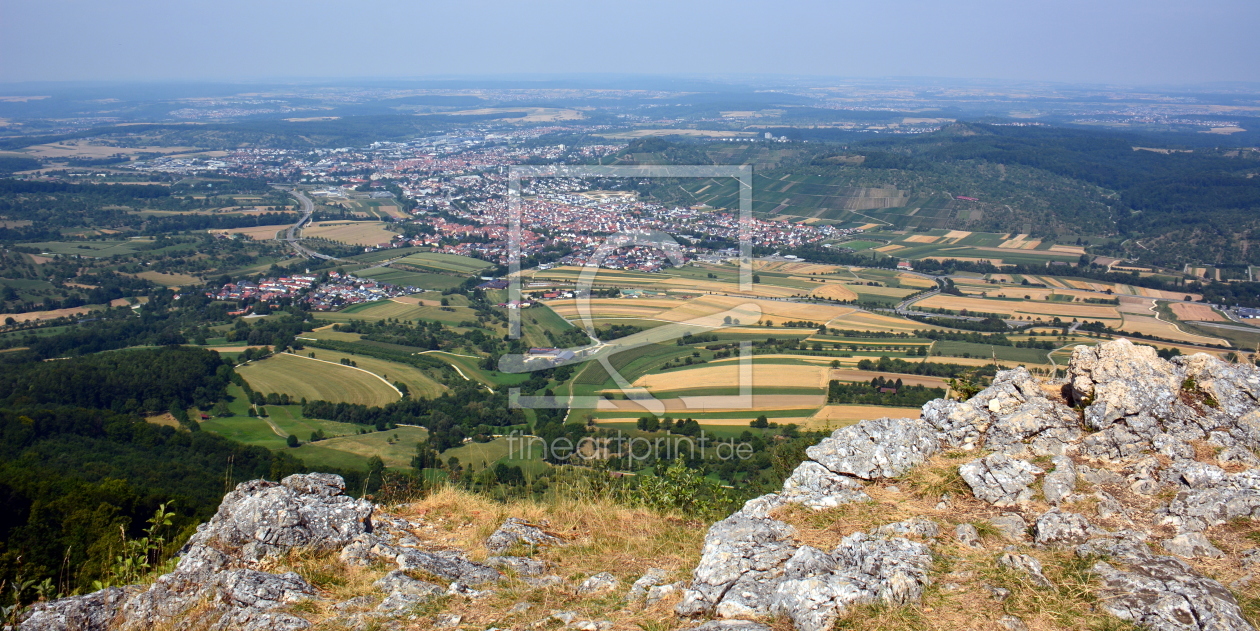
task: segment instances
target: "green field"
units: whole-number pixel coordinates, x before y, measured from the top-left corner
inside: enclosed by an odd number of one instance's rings
[[[354,273],[356,276],[396,285],[407,286],[440,291],[459,286],[463,282],[463,278],[449,275],[424,273],[388,268],[375,268]]]
[[[356,433],[341,437],[328,439],[313,443],[307,443],[289,452],[303,460],[308,466],[317,467],[321,464],[340,468],[365,469],[368,459],[375,455],[381,457],[388,468],[409,468],[416,451],[416,444],[427,438],[427,431],[421,427],[402,426],[381,432],[373,431],[363,434]]]
[[[932,348],[932,354],[940,353],[945,356],[965,356],[987,358],[995,356],[999,360],[1020,362],[1032,364],[1044,364],[1048,363],[1046,350],[992,345],[953,341],[937,341]]]
[[[391,383],[401,382],[407,385],[411,396],[431,398],[439,396],[448,389],[415,366],[364,355],[352,354],[324,349],[309,348],[302,351],[303,355],[314,353],[316,359],[338,362],[343,358],[353,360],[358,368],[369,371],[386,379]]]
[[[108,257],[114,255],[127,255],[134,254],[138,245],[148,245],[149,241],[139,240],[135,241],[125,240],[115,241],[81,241],[41,242],[22,244],[26,247],[40,248],[41,253],[72,255],[78,255],[92,257]]]
[[[482,260],[464,256],[431,252],[420,252],[401,259],[397,263],[428,269],[440,272],[470,274],[493,266],[493,264]]]
[[[387,319],[411,320],[420,319],[438,321],[452,325],[476,320],[476,314],[472,309],[462,306],[447,307],[449,311],[437,306],[426,306],[396,302],[391,300],[381,300],[373,302],[357,304],[337,312],[319,313],[318,319],[330,322],[347,322],[351,320],[376,321]]]
[[[400,398],[395,390],[376,376],[367,372],[333,363],[282,353],[236,369],[255,392],[287,394],[291,397],[368,405],[384,405]]]

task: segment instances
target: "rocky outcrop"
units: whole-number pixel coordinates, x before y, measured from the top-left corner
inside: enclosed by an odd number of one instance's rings
[[[917,419],[899,419],[883,418],[866,421],[836,430],[832,435],[806,450],[807,456],[830,471],[867,480],[896,477],[925,460],[941,448],[933,427]]]
[[[509,518],[485,540],[485,546],[492,554],[503,554],[515,546],[538,547],[560,545],[564,543],[562,539],[546,532],[541,528],[518,518]]]
[[[1231,365],[1203,354],[1163,361],[1151,349],[1118,340],[1075,349],[1065,382],[1043,383],[1021,368],[997,373],[992,385],[965,402],[938,400],[924,406],[922,419],[876,419],[840,429],[814,447],[778,493],[751,500],[738,512],[710,528],[699,564],[676,612],[684,616],[711,615],[727,621],[786,614],[801,631],[827,629],[853,603],[882,601],[894,604],[916,600],[926,582],[940,525],[921,517],[848,534],[830,551],[798,543],[792,526],[774,517],[788,503],[820,510],[871,500],[869,485],[905,474],[942,451],[977,451],[977,457],[959,466],[958,473],[978,500],[1011,511],[987,520],[1009,540],[1035,549],[1077,549],[1078,555],[1103,554],[1110,560],[1094,564],[1101,607],[1116,616],[1154,629],[1187,631],[1250,629],[1229,591],[1176,557],[1155,555],[1134,531],[1107,532],[1081,514],[1058,508],[1085,500],[1096,503],[1100,520],[1150,520],[1150,528],[1174,526],[1178,534],[1161,542],[1164,550],[1186,558],[1211,557],[1221,553],[1201,532],[1239,517],[1260,518],[1260,461],[1251,450],[1260,447],[1260,369]],[[1038,559],[1013,545],[998,562],[1043,589],[1055,588]],[[1131,510],[1105,489],[1151,498],[1171,487],[1177,495],[1152,514]],[[954,540],[970,549],[985,545],[974,523],[962,523],[950,528]],[[1193,441],[1203,441],[1219,450],[1215,464],[1201,461]],[[995,622],[1007,628],[1027,628],[1021,619],[1009,616]],[[1231,472],[1222,467],[1245,465],[1246,470]],[[937,510],[948,509],[951,501],[942,498]]]

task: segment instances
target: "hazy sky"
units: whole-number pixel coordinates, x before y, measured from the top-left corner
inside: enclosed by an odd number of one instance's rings
[[[0,82],[53,80],[254,79],[337,77],[412,77],[527,73],[740,74],[786,74],[864,77],[923,76],[1133,84],[1260,81],[1260,0],[888,0],[780,2],[645,0],[621,2],[567,0],[430,2],[419,0],[211,0],[0,0]]]

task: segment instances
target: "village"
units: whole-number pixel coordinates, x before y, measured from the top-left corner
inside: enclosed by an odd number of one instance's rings
[[[274,278],[265,278],[257,282],[246,280],[234,283],[227,283],[216,291],[207,291],[205,296],[217,300],[240,302],[251,301],[277,305],[283,301],[298,302],[315,311],[328,311],[340,309],[352,305],[412,294],[424,290],[364,279],[333,271],[327,273],[327,280],[320,282],[321,277],[308,274]]]

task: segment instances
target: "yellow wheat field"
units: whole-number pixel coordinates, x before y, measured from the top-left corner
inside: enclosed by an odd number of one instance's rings
[[[813,297],[836,300],[856,300],[858,295],[844,286],[839,284],[830,283],[819,286],[809,294]]]
[[[818,322],[824,322],[854,311],[854,308],[822,305],[814,305],[726,296],[701,296],[658,315],[660,319],[679,322],[719,314],[733,309],[760,310],[761,319],[769,319],[777,322],[802,320]],[[750,323],[741,318],[741,322],[745,324]]]
[[[1125,314],[1123,323],[1120,328],[1124,331],[1156,336],[1172,340],[1201,344],[1219,344],[1224,345],[1228,343],[1218,338],[1212,338],[1183,332],[1171,323],[1156,319],[1156,317]]]
[[[702,388],[728,388],[740,385],[741,367],[736,362],[721,364],[708,364],[695,368],[645,375],[636,380],[633,385],[657,392]],[[826,389],[827,385],[827,373],[831,370],[821,366],[803,365],[761,364],[753,363],[752,372],[752,388],[789,387]]]
[[[898,274],[896,278],[901,285],[910,287],[923,288],[935,287],[936,283],[931,280],[909,274]]]
[[[904,239],[905,242],[918,243],[933,243],[939,240],[941,237],[925,235],[914,235]]]
[[[905,249],[905,246],[893,244],[892,244],[874,248],[875,251],[886,253],[902,249]]]
[[[385,229],[386,224],[382,222],[364,222],[330,221],[328,222],[316,222],[303,229],[302,233],[304,237],[317,237],[343,243],[367,246],[373,246],[390,242],[396,234]]]
[[[987,300],[981,298],[961,297],[945,295],[935,295],[915,304],[924,307],[949,309],[954,311],[965,309],[970,312],[1003,314],[1008,315],[1031,315],[1035,318],[1040,316],[1047,320],[1051,317],[1097,319],[1117,319],[1120,315],[1115,307],[1098,305],[1085,305],[1078,303],[1065,303],[1028,300],[1019,302]]]
[[[1183,303],[1171,303],[1170,308],[1179,319],[1193,321],[1226,321],[1227,319],[1208,305]]]

